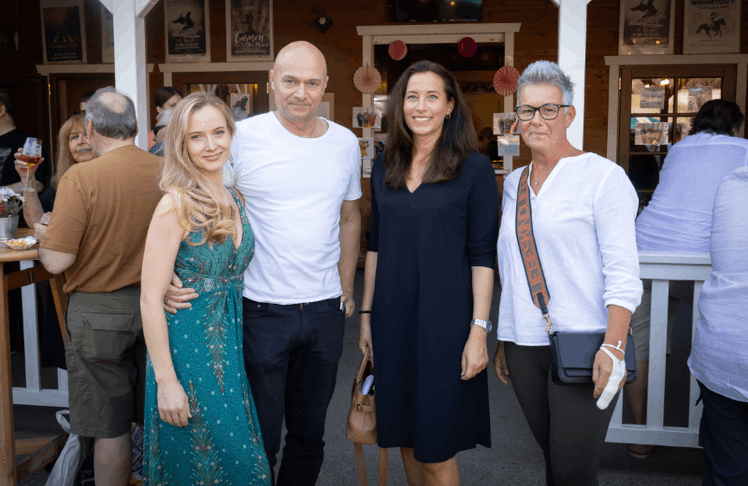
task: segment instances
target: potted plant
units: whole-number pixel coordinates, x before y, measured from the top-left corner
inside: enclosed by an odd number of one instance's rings
[[[2,187],[0,190],[0,239],[6,239],[15,238],[18,224],[18,215],[22,207],[24,200],[23,195],[17,193],[7,187]]]

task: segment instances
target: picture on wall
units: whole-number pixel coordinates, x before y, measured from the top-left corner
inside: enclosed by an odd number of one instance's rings
[[[112,13],[102,4],[100,9],[101,15],[102,52],[102,63],[114,63],[114,43],[113,20]]]
[[[272,0],[225,0],[226,18],[226,48],[228,61],[267,60],[273,60],[273,15]]]
[[[740,53],[740,36],[741,4],[740,0],[685,0],[684,9],[683,54],[734,53]]]
[[[371,107],[353,107],[353,115],[352,128],[381,128],[382,114],[378,109]]]
[[[210,62],[210,42],[209,13],[206,7],[206,0],[165,0],[166,48],[166,62]]]
[[[673,54],[674,18],[675,0],[621,0],[619,34],[619,55]]]
[[[44,63],[86,63],[86,40],[83,22],[83,0],[42,0],[40,4],[42,13],[43,57]]]

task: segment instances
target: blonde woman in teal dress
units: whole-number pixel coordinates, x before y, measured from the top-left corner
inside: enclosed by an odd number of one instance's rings
[[[143,261],[141,303],[143,327],[149,355],[146,384],[144,463],[145,486],[192,485],[252,486],[269,485],[271,476],[257,420],[254,402],[243,364],[241,295],[244,271],[254,253],[254,239],[240,194],[223,186],[222,170],[230,154],[230,145],[235,127],[226,105],[214,96],[196,92],[178,103],[166,128],[166,149],[160,184],[164,194],[150,224]],[[199,295],[190,308],[166,315],[163,307],[164,295],[174,273]]]

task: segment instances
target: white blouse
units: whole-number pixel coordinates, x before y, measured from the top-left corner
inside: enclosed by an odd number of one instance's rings
[[[533,230],[540,259],[550,294],[549,311],[555,330],[581,332],[606,330],[609,305],[616,305],[633,312],[640,302],[642,292],[635,235],[635,221],[638,205],[636,192],[623,169],[614,163],[593,153],[586,153],[578,156],[564,158],[557,163],[537,194],[530,190]],[[505,180],[502,207],[503,212],[498,241],[498,258],[502,289],[498,322],[498,339],[528,346],[549,345],[548,337],[544,331],[545,322],[540,310],[532,302],[516,236],[515,217],[518,180],[524,167],[512,172]]]

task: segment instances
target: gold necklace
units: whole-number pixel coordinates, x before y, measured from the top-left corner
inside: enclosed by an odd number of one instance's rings
[[[567,157],[570,152],[572,148],[571,144],[570,143],[569,147],[564,155],[560,158],[558,160],[556,163],[562,159]],[[537,187],[541,180],[539,177],[532,186]],[[552,169],[548,171],[543,178],[544,179],[551,171],[552,173],[553,168],[550,168]],[[554,166],[555,168],[555,163]]]

